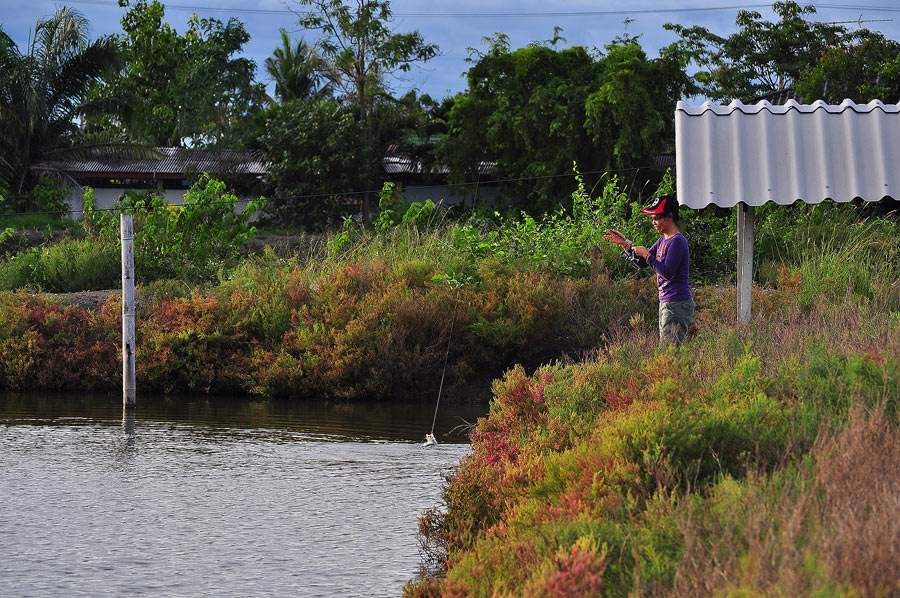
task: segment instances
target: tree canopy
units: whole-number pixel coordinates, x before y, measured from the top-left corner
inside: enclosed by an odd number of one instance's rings
[[[360,122],[364,124],[365,139],[360,156],[368,186],[375,186],[382,148],[376,146],[376,142],[383,136],[377,127],[378,120],[370,117],[378,100],[389,96],[390,86],[388,79],[398,73],[407,72],[415,63],[424,62],[434,57],[438,51],[437,45],[427,43],[418,31],[398,33],[389,26],[392,15],[389,0],[296,0],[296,4],[301,8],[300,25],[307,29],[320,31],[321,35],[318,46],[332,68],[332,80],[341,92],[343,102],[356,107]],[[363,218],[368,221],[368,194],[363,201]]]
[[[278,197],[340,197],[351,191],[364,192],[363,218],[368,220],[368,194],[390,179],[382,166],[386,150],[399,151],[419,165],[417,176],[443,177],[449,170],[450,183],[475,182],[487,172],[500,181],[508,204],[534,212],[551,211],[571,196],[573,162],[581,172],[640,171],[641,180],[661,175],[646,168],[674,148],[674,107],[678,100],[698,95],[716,100],[749,99],[794,85],[805,100],[900,102],[900,43],[872,32],[814,20],[815,8],[792,0],[775,2],[772,22],[749,9],[737,12],[737,32],[724,37],[704,27],[666,24],[680,39],[651,58],[635,37],[619,37],[601,49],[565,45],[558,28],[550,40],[515,49],[501,32],[486,40],[486,49],[470,51],[466,91],[436,101],[413,90],[400,97],[394,87],[414,66],[438,56],[438,49],[417,31],[401,32],[395,26],[389,0],[292,0],[305,39],[293,39],[284,29],[263,73],[274,83],[274,99],[267,96],[252,61],[240,56],[250,37],[241,21],[190,16],[182,33],[165,22],[165,6],[158,0],[120,0],[122,34],[89,42],[86,19],[68,8],[38,22],[29,46],[21,51],[0,29],[0,195],[17,197],[27,192],[38,178],[33,164],[51,158],[72,158],[114,149],[119,155],[146,155],[152,146],[251,148],[264,151],[272,163],[271,188]],[[329,211],[295,202],[272,201],[269,215],[298,225],[309,212],[315,222],[325,222]]]
[[[249,35],[241,22],[233,18],[226,23],[213,18],[200,18],[195,14],[188,19],[186,32],[180,35],[164,20],[165,6],[156,0],[151,2],[120,0],[119,5],[130,8],[121,20],[124,33],[120,36],[125,68],[109,78],[95,92],[98,97],[118,96],[129,98],[133,108],[131,118],[124,123],[131,136],[159,146],[240,146],[242,141],[242,124],[247,115],[261,108],[265,95],[263,85],[254,81],[256,67],[252,60],[234,57],[249,39]]]
[[[274,82],[276,98],[282,103],[297,99],[321,99],[332,94],[332,86],[327,77],[329,66],[314,47],[309,47],[303,39],[293,44],[287,31],[282,28],[281,35],[282,46],[275,49],[272,57],[267,58],[265,62],[266,71]]]
[[[858,44],[827,49],[803,72],[797,85],[797,90],[806,104],[820,99],[836,105],[847,98],[859,103],[866,103],[876,98],[888,104],[900,102],[900,43],[876,35]]]
[[[23,54],[10,37],[0,30],[0,173],[0,187],[5,186],[15,197],[26,193],[41,173],[31,171],[39,161],[77,159],[104,152],[145,155],[148,150],[112,134],[86,135],[79,125],[80,119],[96,113],[121,114],[124,110],[124,103],[114,96],[91,100],[87,91],[105,73],[121,64],[121,58],[116,40],[107,36],[90,42],[87,20],[78,12],[68,8],[59,8],[52,16],[40,19],[35,26],[29,47]]]
[[[487,52],[473,52],[473,65],[468,74],[468,90],[455,98],[448,118],[449,136],[439,149],[439,157],[448,164],[458,179],[473,180],[486,162],[496,162],[498,178],[529,179],[506,186],[523,200],[522,207],[547,210],[572,193],[572,161],[585,171],[646,166],[654,153],[665,151],[674,140],[674,126],[671,116],[676,101],[694,89],[685,71],[687,56],[676,47],[664,49],[660,58],[650,60],[635,39],[620,40],[606,47],[606,54],[592,53],[580,46],[556,50],[554,41],[511,50],[508,37],[499,34],[489,39]]]
[[[816,12],[815,6],[786,1],[774,3],[772,9],[780,19],[774,22],[764,20],[759,12],[740,10],[735,21],[739,31],[726,37],[717,34],[704,27],[666,23],[665,28],[678,34],[686,47],[690,49],[699,68],[695,76],[703,96],[722,101],[729,101],[735,98],[746,101],[768,93],[793,87],[804,69],[831,48],[839,48],[871,36],[868,30],[849,31],[841,25],[809,20]]]
[[[297,99],[273,108],[269,113],[265,130],[259,140],[270,160],[270,180],[276,197],[269,199],[264,206],[264,214],[269,220],[285,225],[312,228],[328,223],[339,215],[341,198],[345,201],[353,199],[343,194],[359,190],[364,181],[363,174],[358,167],[361,142],[361,126],[352,109],[329,100],[305,101]]]

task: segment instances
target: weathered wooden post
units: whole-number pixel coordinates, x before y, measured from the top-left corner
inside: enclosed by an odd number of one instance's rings
[[[739,323],[749,323],[751,318],[753,267],[753,252],[755,237],[755,225],[754,221],[755,207],[742,202],[737,207],[738,211],[737,216],[737,310]]]
[[[136,404],[136,396],[135,333],[134,276],[133,227],[133,216],[129,213],[121,213],[120,218],[120,227],[122,270],[122,345],[123,367],[123,404],[125,409],[133,409]]]

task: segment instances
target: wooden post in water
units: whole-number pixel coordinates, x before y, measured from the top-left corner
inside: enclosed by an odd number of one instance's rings
[[[123,404],[125,409],[133,409],[136,404],[136,396],[135,333],[134,274],[133,227],[133,216],[129,213],[121,213],[120,219],[121,254],[122,262],[122,345],[123,367]]]
[[[740,202],[737,207],[737,310],[739,323],[749,323],[751,318],[753,259],[753,250],[755,238],[755,228],[754,223],[755,207]]]

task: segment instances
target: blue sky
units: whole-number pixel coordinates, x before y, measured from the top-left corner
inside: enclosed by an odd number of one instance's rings
[[[394,84],[394,90],[401,93],[413,88],[438,98],[464,90],[468,48],[483,48],[482,39],[501,31],[509,36],[513,47],[520,47],[532,41],[552,39],[554,25],[561,27],[568,44],[600,48],[626,31],[624,19],[634,19],[627,27],[628,35],[641,35],[641,42],[647,53],[654,57],[660,48],[674,41],[674,36],[662,28],[665,22],[703,25],[724,36],[736,30],[734,20],[739,6],[759,11],[767,18],[773,18],[769,5],[752,0],[657,0],[495,0],[488,2],[481,0],[392,0],[396,31],[419,30],[428,42],[440,45],[441,55],[420,68],[415,68]],[[181,33],[191,12],[227,21],[231,16],[241,20],[252,37],[243,54],[257,62],[259,80],[266,81],[262,63],[280,43],[279,28],[285,28],[295,37],[303,36],[308,41],[315,41],[316,33],[299,31],[296,16],[286,10],[296,4],[279,0],[238,1],[234,0],[175,0],[166,3],[167,21]],[[39,17],[51,14],[56,6],[67,4],[89,17],[93,37],[121,32],[119,20],[124,12],[114,0],[81,0],[69,3],[38,0],[19,2],[0,0],[0,26],[24,49],[30,31]],[[838,5],[832,0],[829,8],[819,7],[815,20],[831,22],[864,19],[894,19],[889,21],[865,23],[869,29],[878,30],[893,39],[900,39],[900,7],[896,0],[849,0]],[[511,13],[545,13],[538,16],[511,16]],[[608,14],[548,14],[546,13],[600,12]],[[709,7],[724,7],[719,10],[685,10]],[[496,16],[465,16],[491,12]]]

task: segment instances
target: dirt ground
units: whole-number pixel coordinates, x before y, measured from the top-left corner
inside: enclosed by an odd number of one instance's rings
[[[104,304],[111,295],[121,296],[121,289],[108,289],[110,290],[86,291],[55,294],[54,296],[59,298],[62,303],[69,305],[75,305],[84,310],[89,311],[97,311]],[[138,300],[136,294],[136,304]]]

